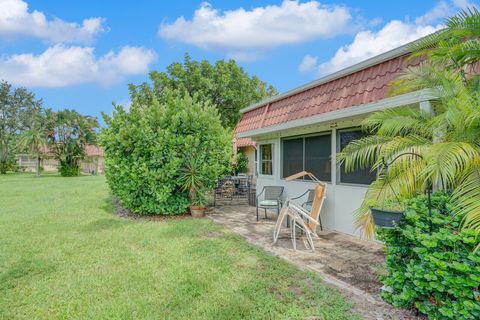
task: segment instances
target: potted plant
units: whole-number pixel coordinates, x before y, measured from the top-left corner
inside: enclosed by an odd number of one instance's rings
[[[399,224],[402,219],[403,220],[405,209],[402,203],[387,202],[380,206],[371,206],[370,209],[375,225],[379,227],[388,228],[392,228]]]
[[[193,218],[199,218],[204,216],[205,208],[208,203],[204,193],[199,193],[194,196],[194,198],[191,198],[190,212]]]
[[[188,191],[188,194],[190,202],[190,212],[193,217],[200,217],[204,216],[205,208],[207,204],[206,194],[208,190],[207,186],[209,180],[207,174],[203,171],[203,166],[199,159],[191,157],[185,162],[185,166],[181,169],[180,180],[182,190]]]

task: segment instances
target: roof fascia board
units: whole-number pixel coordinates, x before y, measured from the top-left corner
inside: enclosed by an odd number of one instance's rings
[[[238,137],[243,138],[250,137],[248,138],[279,131],[332,121],[348,118],[382,110],[387,108],[391,108],[410,105],[416,103],[436,99],[436,97],[430,88],[383,99],[378,101],[358,106],[354,106],[339,110],[290,121],[276,125],[238,133]]]

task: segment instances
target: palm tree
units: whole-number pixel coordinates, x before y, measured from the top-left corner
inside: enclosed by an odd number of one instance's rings
[[[480,14],[475,8],[461,13],[447,20],[446,29],[415,44],[412,48],[426,57],[425,61],[419,66],[408,69],[392,83],[392,94],[429,88],[439,97],[435,105],[436,114],[432,114],[421,111],[418,107],[410,107],[386,110],[373,114],[364,120],[363,129],[372,135],[350,143],[339,156],[339,161],[344,163],[347,170],[370,166],[379,173],[375,182],[370,185],[363,203],[356,213],[356,223],[368,238],[374,235],[374,224],[368,207],[382,201],[394,200],[396,196],[411,197],[424,190],[432,183],[439,189],[452,190],[452,200],[458,213],[464,215],[463,227],[473,229],[480,234],[480,93],[479,89],[480,77],[471,72],[478,65],[480,58]],[[418,154],[422,157],[408,156],[402,157],[392,164],[387,173],[382,170],[382,159],[389,161],[406,152]],[[385,188],[386,178],[392,187]]]
[[[35,157],[37,161],[36,164],[36,176],[40,176],[40,165],[43,154],[46,152],[47,144],[47,140],[46,140],[44,131],[40,129],[36,128],[32,128],[22,133],[19,140],[19,144],[20,148],[28,151],[28,154]]]

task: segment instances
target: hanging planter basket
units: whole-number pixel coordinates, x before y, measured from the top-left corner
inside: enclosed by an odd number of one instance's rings
[[[388,228],[393,228],[400,223],[404,216],[404,211],[399,211],[389,210],[377,208],[370,208],[370,209],[375,225],[379,227]]]

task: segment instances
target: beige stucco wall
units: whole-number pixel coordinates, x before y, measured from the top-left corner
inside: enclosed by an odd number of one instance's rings
[[[243,147],[239,148],[239,152],[240,151],[245,155],[246,155],[248,160],[248,164],[247,175],[255,175],[255,148],[252,146],[246,146],[248,147]]]
[[[104,174],[104,157],[88,157],[80,161],[80,168],[83,173],[90,173],[95,172],[95,174]],[[23,168],[27,172],[36,172],[36,159],[28,157],[28,159],[24,159],[28,156],[24,155],[18,155],[18,165]],[[41,159],[41,166],[44,172],[58,172],[58,161],[52,158]]]

